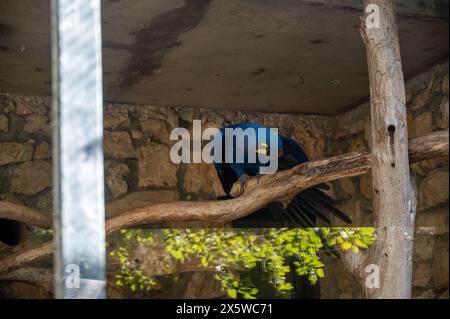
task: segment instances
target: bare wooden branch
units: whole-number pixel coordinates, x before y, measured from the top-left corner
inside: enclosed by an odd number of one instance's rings
[[[23,223],[32,225],[44,228],[52,228],[52,218],[50,214],[47,214],[26,206],[16,204],[4,201],[0,201],[0,218],[9,219],[19,221]]]
[[[322,160],[303,164],[292,169],[263,177],[258,185],[251,187],[237,198],[225,201],[209,201],[193,202],[183,201],[150,205],[125,212],[110,219],[106,222],[107,233],[123,228],[146,224],[159,223],[169,221],[208,221],[216,223],[225,223],[246,216],[270,203],[293,195],[314,185],[340,178],[365,174],[370,168],[369,154],[351,153]]]
[[[48,292],[53,293],[53,288],[54,278],[53,271],[49,269],[45,269],[30,267],[23,267],[16,270],[1,277],[0,276],[0,280],[5,281],[14,281],[25,282],[40,286]]]
[[[225,223],[248,215],[271,202],[287,198],[303,190],[318,184],[342,178],[361,175],[369,172],[371,167],[370,154],[366,153],[351,153],[322,160],[305,163],[289,170],[262,177],[259,183],[253,177],[249,182],[245,192],[240,197],[225,201],[212,201],[190,202],[182,201],[151,205],[126,211],[108,220],[106,224],[106,230],[108,234],[118,229],[135,227],[142,225],[172,221],[206,221],[220,223]],[[24,266],[40,258],[50,257],[54,245],[50,242],[4,258],[0,262],[0,276]],[[411,141],[409,152],[416,155],[410,157],[412,161],[429,159],[433,156],[448,156],[448,130],[440,132],[434,133],[427,137],[428,143],[441,145],[437,147],[431,146],[425,147],[415,140]],[[435,150],[430,155],[421,153],[431,149]],[[0,210],[0,219],[4,216]],[[19,219],[11,215],[10,219]]]
[[[448,156],[449,150],[449,129],[446,130],[438,131],[432,134],[425,136],[413,139],[409,141],[409,162],[412,163],[437,157],[442,156]]]
[[[53,242],[47,242],[26,250],[17,252],[0,260],[0,277],[22,267],[31,263],[46,259],[52,256],[54,248]]]

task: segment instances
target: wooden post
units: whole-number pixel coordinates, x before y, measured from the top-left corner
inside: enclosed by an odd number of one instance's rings
[[[372,143],[371,148],[372,160],[373,202],[375,226],[377,230],[377,244],[371,249],[367,263],[378,266],[380,278],[379,287],[365,288],[368,298],[411,298],[412,248],[414,230],[415,194],[410,179],[408,152],[407,117],[405,102],[405,90],[397,31],[396,15],[393,0],[364,0],[365,15],[361,22],[361,33],[366,50],[370,84]]]

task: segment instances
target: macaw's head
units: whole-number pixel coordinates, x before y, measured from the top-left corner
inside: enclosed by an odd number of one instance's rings
[[[272,129],[261,126],[257,128],[255,148],[256,154],[256,164],[257,170],[259,174],[271,174],[275,173],[278,169],[278,159],[283,156],[283,147],[282,140],[279,135],[277,129]]]
[[[279,157],[283,157],[283,145],[282,140],[278,134],[277,130],[266,128],[264,128],[265,132],[265,137],[266,138],[262,139],[258,136],[257,144],[256,153],[266,155],[270,157],[273,152]]]
[[[251,175],[258,173],[266,174],[275,172],[278,165],[278,157],[283,154],[283,150],[282,141],[278,134],[277,129],[270,129],[255,123],[240,123],[227,126],[220,129],[218,133],[214,136],[214,162],[225,161],[226,163],[237,164],[232,167],[239,169],[244,169],[246,174]],[[262,166],[262,172],[259,171]]]

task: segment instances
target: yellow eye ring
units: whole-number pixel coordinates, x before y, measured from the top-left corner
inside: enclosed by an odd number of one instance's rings
[[[267,154],[267,149],[257,149],[256,152],[260,154]]]

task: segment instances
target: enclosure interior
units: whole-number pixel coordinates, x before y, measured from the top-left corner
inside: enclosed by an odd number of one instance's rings
[[[104,116],[105,188],[108,218],[130,209],[157,202],[215,199],[224,195],[216,173],[211,164],[173,164],[168,157],[174,141],[169,140],[171,129],[184,126],[192,133],[193,120],[200,119],[203,129],[241,122],[257,122],[291,136],[303,145],[310,158],[314,160],[355,151],[369,151],[370,144],[369,86],[365,52],[359,30],[361,7],[354,1],[179,0],[131,1],[103,0],[102,5]],[[38,209],[52,215],[51,31],[50,22],[50,1],[2,0],[0,6],[0,200]],[[167,223],[160,225],[150,225],[144,230],[116,232],[108,238],[108,293],[110,297],[153,298],[177,297],[190,298],[220,298],[226,296],[220,285],[229,275],[238,273],[242,264],[217,280],[217,270],[202,264],[201,258],[190,263],[182,261],[172,241],[185,235],[173,231],[148,228],[209,227],[209,223]],[[406,83],[409,137],[414,138],[448,127],[448,2],[441,1],[396,1],[403,69]],[[440,158],[411,165],[418,187],[418,207],[414,259],[413,297],[436,298],[448,291],[448,158]],[[325,275],[313,288],[305,278],[296,278],[292,271],[286,275],[287,281],[296,281],[293,288],[274,286],[274,272],[267,271],[271,256],[263,256],[250,271],[241,272],[240,284],[250,280],[259,288],[258,297],[302,298],[358,298],[362,290],[332,252],[319,252]],[[371,180],[369,175],[333,181],[330,192],[337,200],[339,207],[351,216],[354,228],[373,226]],[[194,230],[186,247],[207,239],[217,245],[266,236],[275,250],[274,234],[267,230],[231,231]],[[11,239],[15,245],[0,244],[0,258],[51,239],[50,231],[18,223]],[[52,297],[51,288],[13,278],[0,281],[0,295],[6,297]],[[231,264],[248,257],[244,253],[248,246],[243,245],[240,249],[221,249],[235,255]],[[50,275],[52,268],[50,260],[26,269],[39,269],[42,276]],[[118,275],[131,272],[135,283],[127,283]],[[286,257],[281,265],[293,265],[293,261]],[[331,226],[346,226],[334,218]],[[132,264],[124,273],[124,259]],[[215,251],[213,258],[225,258]],[[140,283],[151,288],[141,290]]]

